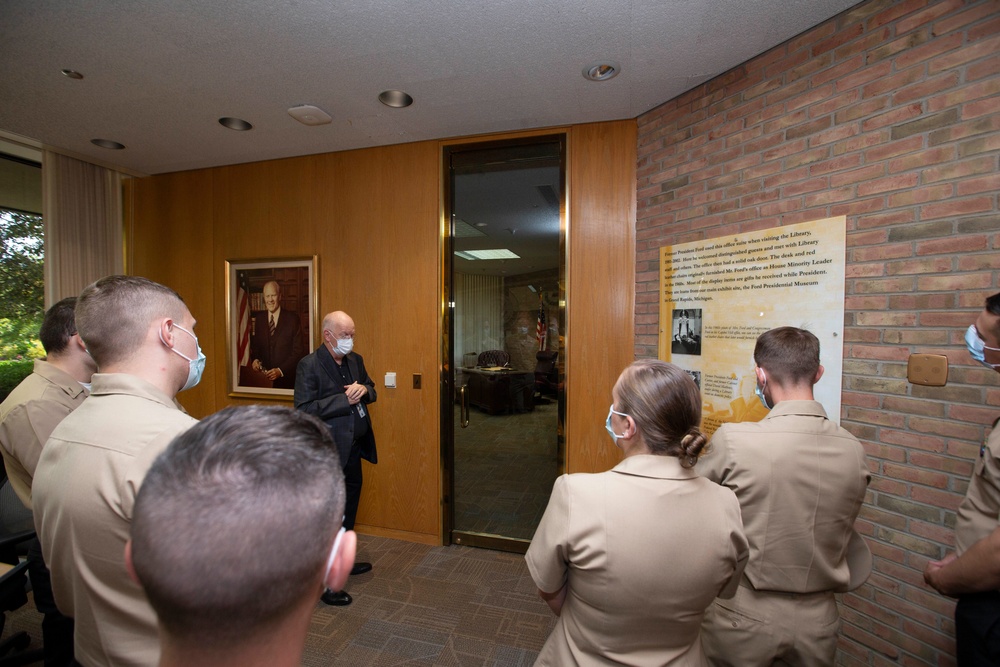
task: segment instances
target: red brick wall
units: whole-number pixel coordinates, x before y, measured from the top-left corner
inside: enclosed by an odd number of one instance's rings
[[[969,360],[962,335],[987,296],[1000,290],[1000,164],[1000,2],[870,0],[639,117],[638,122],[636,356],[656,357],[658,330],[658,249],[663,246],[845,214],[848,227],[842,424],[863,441],[874,477],[857,527],[869,537],[876,568],[867,585],[843,598],[839,665],[953,665],[953,603],[922,584],[924,563],[942,556],[953,547],[952,528],[979,446],[1000,411],[1000,377]],[[952,365],[946,388],[919,387],[906,382],[906,357],[917,352],[946,353]]]

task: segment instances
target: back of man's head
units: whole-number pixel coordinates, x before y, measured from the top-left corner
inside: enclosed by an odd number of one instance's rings
[[[45,314],[39,333],[39,338],[47,355],[58,355],[66,349],[72,336],[77,333],[75,318],[76,297],[68,297],[51,306]]]
[[[131,531],[131,562],[167,637],[184,645],[226,650],[279,625],[285,615],[308,599],[313,605],[322,589],[322,575],[334,536],[341,527],[345,498],[342,469],[328,428],[313,416],[277,405],[224,408],[177,437],[148,470],[137,499]]]
[[[145,278],[135,276],[113,275],[96,281],[83,290],[77,301],[75,318],[78,331],[91,354],[101,368],[130,359],[142,347],[151,323],[157,318],[166,317],[181,320],[187,310],[181,298],[174,290]]]
[[[811,386],[816,379],[820,364],[820,345],[816,336],[807,330],[787,326],[769,330],[758,337],[754,351],[754,359],[756,364],[765,371],[769,380],[787,386],[807,384]]]
[[[986,299],[984,309],[992,315],[1000,317],[1000,292],[991,296]],[[992,334],[1000,336],[1000,330],[991,332]],[[998,329],[1000,329],[1000,320],[997,320]]]

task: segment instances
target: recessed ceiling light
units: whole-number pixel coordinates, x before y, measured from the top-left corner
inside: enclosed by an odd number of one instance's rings
[[[115,141],[104,139],[92,139],[91,143],[99,147],[112,150],[121,150],[125,149],[125,145]]]
[[[62,69],[61,73],[65,76],[72,79],[79,80],[83,79],[84,75],[81,73],[71,69]]]
[[[405,92],[397,90],[386,90],[379,94],[378,98],[380,102],[387,106],[394,108],[404,108],[410,106],[413,102],[413,98]]]
[[[454,251],[454,255],[469,260],[496,260],[519,259],[519,256],[507,249],[489,249],[485,250]]]
[[[620,70],[620,66],[616,63],[608,61],[591,64],[583,69],[583,75],[587,80],[600,82],[608,80],[616,76]]]
[[[222,117],[217,120],[221,125],[229,129],[240,131],[247,131],[253,128],[252,124],[244,120],[233,117]]]

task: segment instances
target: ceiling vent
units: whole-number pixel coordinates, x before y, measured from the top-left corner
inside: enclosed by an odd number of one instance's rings
[[[311,105],[300,105],[288,108],[288,113],[298,121],[308,126],[316,126],[331,123],[332,117],[318,107]]]

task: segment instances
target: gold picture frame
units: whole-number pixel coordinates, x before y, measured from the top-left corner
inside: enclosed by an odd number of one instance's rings
[[[293,400],[295,369],[300,359],[313,351],[318,309],[318,262],[316,255],[309,257],[226,260],[226,297],[227,363],[229,396]]]

